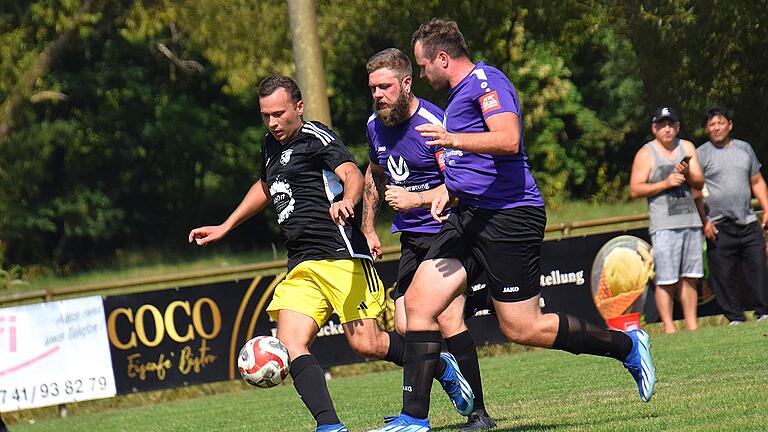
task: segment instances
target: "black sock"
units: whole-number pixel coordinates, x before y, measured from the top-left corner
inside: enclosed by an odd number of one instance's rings
[[[632,349],[632,340],[625,333],[601,328],[569,315],[558,313],[560,320],[558,332],[552,348],[563,350],[575,354],[583,353],[606,357],[611,357],[624,362]]]
[[[399,334],[395,332],[386,332],[389,336],[389,346],[388,351],[384,359],[386,361],[393,363],[398,366],[403,367],[403,360],[405,348],[405,338]]]
[[[390,338],[388,351],[384,359],[384,360],[392,363],[403,368],[403,360],[405,348],[405,338],[398,333],[394,332],[387,332]],[[435,369],[435,379],[441,377],[445,372],[447,365],[445,361],[440,357]]]
[[[436,366],[439,360],[441,335],[439,331],[409,331],[406,335],[406,344],[404,358],[403,385],[403,408],[402,412],[413,417],[421,419],[428,418],[431,388]]]
[[[435,367],[434,378],[438,379],[443,376],[447,368],[447,364],[445,360],[443,358],[439,357],[437,363]]]
[[[485,410],[484,403],[482,385],[476,348],[468,329],[463,332],[445,339],[448,350],[456,359],[462,374],[468,382],[474,394],[474,406],[473,410]]]
[[[306,354],[298,357],[291,361],[290,373],[293,379],[295,388],[300,397],[316,421],[318,425],[331,424],[336,424],[340,422],[333,405],[327,386],[324,374],[318,362],[314,356],[310,354]]]

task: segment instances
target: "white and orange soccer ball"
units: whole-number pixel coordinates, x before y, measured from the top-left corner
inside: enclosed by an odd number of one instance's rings
[[[238,367],[241,375],[245,381],[254,386],[262,388],[270,388],[280,384],[289,372],[290,364],[288,351],[285,347],[277,338],[270,336],[257,336],[246,342],[240,352],[238,360]]]

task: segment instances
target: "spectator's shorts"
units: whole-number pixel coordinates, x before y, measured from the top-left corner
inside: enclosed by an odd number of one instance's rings
[[[703,248],[704,240],[701,228],[683,228],[681,229],[665,229],[656,231],[651,237],[653,248],[654,263],[656,276],[655,281],[656,285],[671,285],[677,283],[680,277],[691,278],[703,278]]]

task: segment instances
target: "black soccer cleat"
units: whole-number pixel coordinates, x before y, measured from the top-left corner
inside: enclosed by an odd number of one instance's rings
[[[489,430],[495,428],[496,424],[494,420],[489,416],[485,410],[474,410],[470,415],[466,424],[461,427],[460,432],[471,432],[476,431]]]

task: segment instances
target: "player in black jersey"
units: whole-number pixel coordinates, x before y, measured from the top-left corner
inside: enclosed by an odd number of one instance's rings
[[[299,87],[292,79],[282,76],[272,76],[263,80],[259,89],[259,102],[262,119],[269,129],[262,147],[262,176],[250,189],[240,204],[221,225],[196,228],[189,233],[188,240],[201,246],[221,239],[237,226],[262,210],[272,200],[288,252],[288,275],[277,287],[267,311],[277,323],[277,336],[289,351],[294,386],[316,421],[318,432],[348,432],[338,418],[329,394],[322,369],[308,348],[315,336],[334,310],[338,314],[350,346],[362,356],[390,361],[402,365],[403,339],[399,334],[382,332],[375,321],[385,307],[383,286],[373,267],[366,239],[350,219],[354,217],[354,208],[362,198],[363,177],[352,156],[332,131],[320,122],[302,120],[304,106]]]

